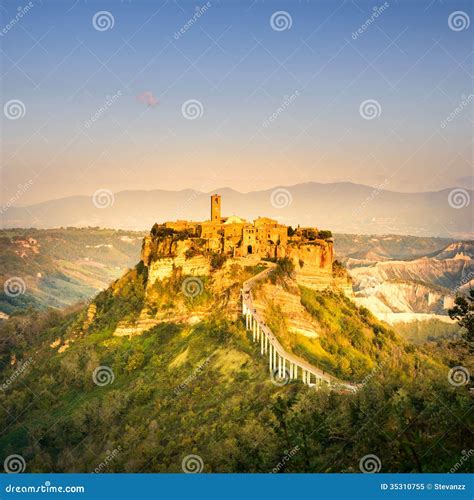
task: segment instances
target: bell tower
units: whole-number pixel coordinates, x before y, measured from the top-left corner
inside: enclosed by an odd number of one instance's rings
[[[221,196],[217,194],[215,194],[211,196],[211,221],[214,222],[219,222],[220,224],[221,218]]]

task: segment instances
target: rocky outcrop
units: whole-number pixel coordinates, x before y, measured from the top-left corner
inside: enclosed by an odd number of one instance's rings
[[[292,260],[295,270],[297,283],[314,289],[321,290],[333,285],[332,267],[333,259],[333,245],[332,241],[316,240],[315,241],[303,243],[289,243],[287,250],[287,256]]]
[[[210,261],[209,257],[204,255],[204,248],[201,249],[200,255],[195,240],[187,239],[177,240],[171,236],[161,237],[146,236],[143,241],[141,259],[144,264],[148,267],[148,275],[147,288],[152,285],[158,280],[162,280],[171,276],[175,269],[180,268],[183,275],[205,276],[210,274]],[[190,256],[197,253],[198,255]]]
[[[435,254],[408,261],[394,260],[361,265],[360,261],[347,260],[347,265],[352,276],[356,301],[369,309],[379,318],[389,322],[404,321],[408,319],[428,319],[435,315],[447,317],[447,309],[452,307],[455,294],[461,292],[471,283],[474,276],[474,267],[472,257],[472,245],[468,242],[455,242]]]
[[[154,261],[150,264],[148,271],[148,281],[147,286],[151,286],[158,280],[162,280],[172,275],[174,269],[181,268],[182,274],[187,275],[202,276],[210,274],[210,264],[209,259],[203,256],[193,257],[187,260],[183,255],[171,258],[165,258]]]

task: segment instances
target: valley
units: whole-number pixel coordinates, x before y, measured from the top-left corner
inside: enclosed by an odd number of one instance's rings
[[[12,289],[5,285],[0,292],[0,311],[4,316],[30,308],[43,309],[48,307],[63,308],[91,298],[100,290],[105,288],[135,263],[141,247],[143,234],[139,233],[95,228],[64,228],[47,230],[27,229],[0,230],[0,279],[4,285],[9,279],[13,279]]]

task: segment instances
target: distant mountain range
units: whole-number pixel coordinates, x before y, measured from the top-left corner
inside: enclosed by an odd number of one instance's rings
[[[470,203],[474,191],[462,190],[460,197],[454,199],[451,188],[434,192],[402,193],[377,189],[367,186],[345,182],[324,184],[314,182],[265,190],[241,193],[229,188],[214,190],[222,196],[222,207],[223,215],[237,214],[248,219],[264,216],[275,218],[288,225],[314,226],[338,232],[365,234],[408,234],[420,236],[439,236],[463,239],[472,237],[472,207]],[[21,207],[12,207],[3,211],[0,222],[2,228],[23,227],[47,228],[73,226],[96,226],[135,230],[148,230],[156,222],[179,219],[204,220],[209,218],[209,194],[188,189],[180,191],[152,190],[148,191],[124,191],[97,199],[94,205],[92,196],[74,196]]]

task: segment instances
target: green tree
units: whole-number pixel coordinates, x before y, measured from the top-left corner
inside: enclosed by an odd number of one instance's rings
[[[456,297],[453,308],[449,309],[448,313],[451,319],[456,320],[460,326],[464,327],[466,331],[463,336],[468,343],[471,349],[473,349],[474,339],[474,290],[471,289],[468,296],[460,296]]]

